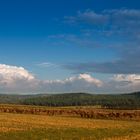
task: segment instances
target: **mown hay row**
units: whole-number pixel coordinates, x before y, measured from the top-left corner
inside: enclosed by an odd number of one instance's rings
[[[27,107],[11,106],[0,106],[0,112],[11,113],[27,114],[46,115],[50,116],[57,115],[71,116],[75,116],[85,118],[105,119],[129,119],[140,120],[140,110],[114,110],[104,109],[100,109],[78,108],[80,109],[76,108],[63,109],[59,108],[49,108],[32,107]]]

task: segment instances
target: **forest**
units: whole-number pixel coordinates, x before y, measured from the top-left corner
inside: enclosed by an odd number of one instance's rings
[[[97,94],[79,93],[72,93],[54,94],[45,94],[27,95],[7,95],[1,94],[0,97],[0,103],[3,104],[13,104],[30,105],[34,105],[45,106],[54,107],[73,106],[98,106],[102,108],[123,109],[139,109],[140,107],[140,92],[133,92],[135,93],[123,94]]]

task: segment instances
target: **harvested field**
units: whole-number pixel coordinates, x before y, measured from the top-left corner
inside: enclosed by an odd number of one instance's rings
[[[108,119],[133,120],[140,120],[140,110],[117,110],[107,109],[97,108],[90,106],[92,107],[50,107],[34,106],[30,106],[12,105],[0,105],[0,112],[3,113],[3,112],[8,113],[28,114],[44,115],[51,116],[72,116],[84,118],[102,119]]]
[[[27,140],[31,139],[36,140],[139,140],[140,136],[140,127],[139,110],[115,110],[101,109],[97,109],[93,107],[72,107],[52,108],[35,106],[31,106],[1,105],[0,108],[1,113],[0,114],[0,139],[5,140]],[[87,114],[92,112],[93,110],[96,115],[98,116],[90,117],[86,116],[81,117],[80,113],[86,112]],[[108,117],[109,112],[115,114],[113,117]],[[118,117],[114,116],[119,113],[124,117]],[[133,114],[133,117],[128,117],[128,113],[129,114]],[[97,115],[104,114],[103,118]],[[123,114],[127,114],[125,117]]]
[[[70,140],[75,139],[80,140],[84,139],[84,140],[113,139],[117,139],[128,138],[131,140],[135,135],[135,138],[139,137],[140,129],[140,123],[137,122],[139,121],[128,121],[114,120],[92,119],[86,119],[73,117],[55,116],[36,115],[28,114],[20,114],[4,113],[0,113],[0,139],[5,140],[21,140],[31,139],[40,140],[46,139],[51,140]]]

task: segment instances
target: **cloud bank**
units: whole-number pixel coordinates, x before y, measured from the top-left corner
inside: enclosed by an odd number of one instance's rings
[[[125,75],[123,74],[119,75],[115,75],[112,77],[108,77],[111,79],[108,81],[103,81],[94,77],[89,74],[85,73],[77,75],[72,76],[63,80],[43,80],[37,79],[34,75],[24,68],[22,67],[13,66],[2,64],[0,64],[0,92],[3,93],[48,93],[69,92],[82,92],[103,93],[113,93],[117,91],[118,92],[128,92],[138,90],[140,90],[140,75],[133,74],[131,75]]]

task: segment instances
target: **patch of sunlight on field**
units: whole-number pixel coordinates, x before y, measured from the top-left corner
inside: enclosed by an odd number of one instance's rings
[[[28,139],[39,140],[61,140],[73,140],[71,139],[80,140],[102,140],[100,139],[107,140],[129,140],[127,139],[133,140],[134,136],[135,136],[135,140],[137,140],[137,137],[140,138],[139,133],[140,135],[140,123],[137,121],[129,121],[113,120],[91,119],[87,119],[75,117],[53,116],[38,115],[26,114],[20,114],[4,113],[0,113],[0,139],[5,140],[17,140],[24,140]]]

